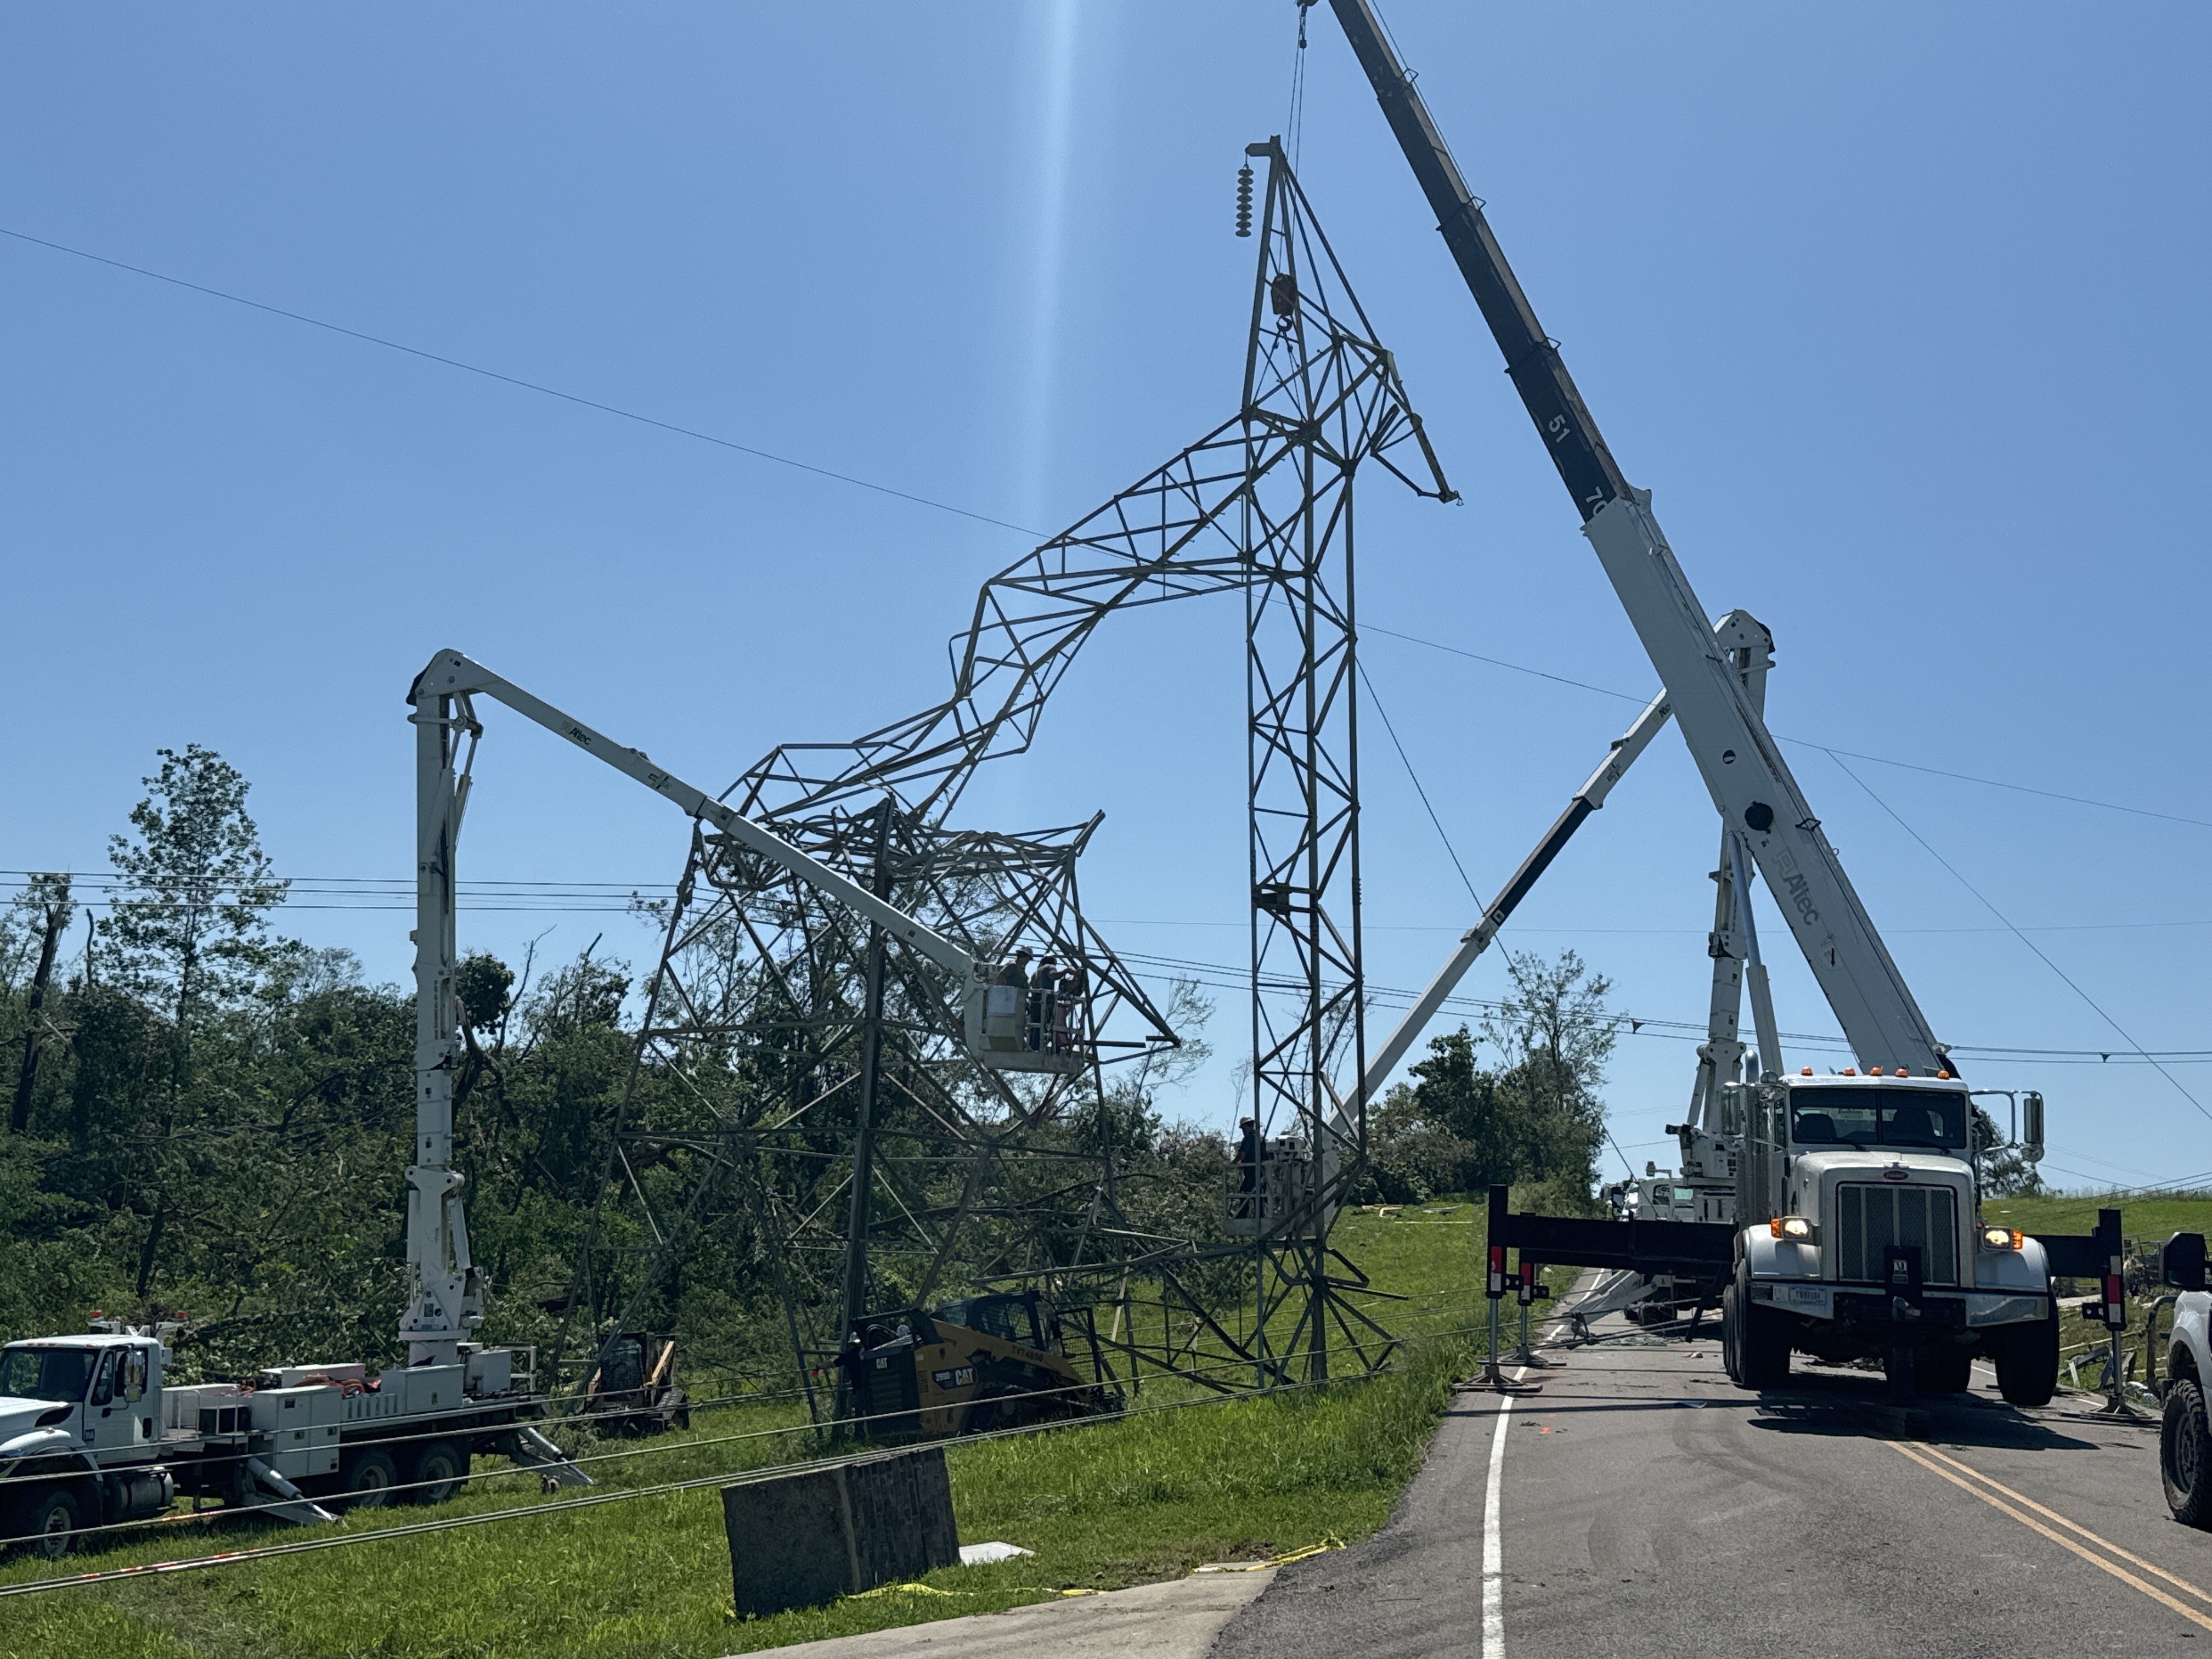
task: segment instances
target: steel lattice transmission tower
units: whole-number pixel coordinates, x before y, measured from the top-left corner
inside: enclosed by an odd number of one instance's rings
[[[1326,1378],[1331,1323],[1363,1352],[1367,1343],[1348,1322],[1382,1333],[1335,1296],[1328,1238],[1334,1212],[1366,1152],[1365,1043],[1361,939],[1357,643],[1352,505],[1357,469],[1371,459],[1424,495],[1454,499],[1387,351],[1380,344],[1314,217],[1277,140],[1250,149],[1268,163],[1243,407],[1248,478],[1242,514],[1246,605],[1252,1000],[1251,1114],[1273,1152],[1267,1194],[1255,1207],[1262,1249],[1255,1268],[1256,1346],[1261,1356],[1304,1354],[1309,1379]],[[1425,483],[1392,462],[1389,452],[1410,441]],[[1298,1312],[1287,1341],[1269,1342],[1285,1304]]]
[[[918,1297],[958,1269],[975,1218],[1019,1226],[996,1195],[1000,1176],[1035,1131],[1104,1089],[1101,1066],[1157,1053],[1176,1039],[1133,975],[1080,913],[1074,868],[1098,822],[1020,834],[954,828],[947,822],[978,767],[1030,748],[1048,699],[1096,628],[1115,612],[1211,595],[1244,597],[1251,684],[1254,1115],[1287,1125],[1314,1157],[1297,1203],[1229,1223],[1235,1241],[1168,1240],[1101,1224],[1111,1250],[1036,1263],[1056,1283],[1149,1277],[1255,1378],[1282,1376],[1292,1352],[1324,1373],[1331,1322],[1373,1364],[1389,1339],[1331,1292],[1328,1224],[1364,1152],[1364,1104],[1352,1086],[1361,1059],[1351,512],[1352,476],[1370,459],[1425,496],[1453,499],[1399,381],[1274,140],[1252,148],[1269,166],[1243,399],[1237,414],[982,585],[966,629],[950,641],[951,692],[941,702],[846,743],[786,743],[763,757],[726,791],[750,817],[988,958],[1020,940],[1082,966],[1088,981],[1079,1073],[1009,1079],[965,1055],[938,971],[718,836],[697,837],[668,925],[634,1074],[657,1079],[670,1099],[617,1127],[600,1200],[637,1212],[584,1252],[570,1303],[598,1331],[699,1246],[702,1226],[717,1212],[747,1212],[801,1360],[837,1340],[832,1321],[865,1291],[871,1253],[901,1261]],[[1249,1255],[1261,1291],[1249,1335],[1239,1337],[1176,1277],[1194,1261]],[[939,1158],[877,1158],[871,1143],[927,1121],[940,1130]],[[696,1175],[659,1215],[646,1204],[640,1167],[681,1161]],[[834,1152],[817,1127],[828,1110],[854,1115],[848,1150]],[[1176,1368],[1164,1341],[1158,1356],[1109,1340],[1127,1363]],[[1295,1309],[1290,1338],[1271,1343],[1269,1326]]]

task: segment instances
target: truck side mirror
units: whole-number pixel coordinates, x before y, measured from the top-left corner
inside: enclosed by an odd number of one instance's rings
[[[2207,1243],[2203,1234],[2176,1231],[2160,1248],[2160,1273],[2164,1283],[2178,1290],[2201,1291],[2207,1288]]]
[[[2030,1164],[2039,1163],[2045,1152],[2045,1100],[2039,1091],[2026,1091],[2021,1097],[2022,1133],[2021,1137],[2021,1157]]]

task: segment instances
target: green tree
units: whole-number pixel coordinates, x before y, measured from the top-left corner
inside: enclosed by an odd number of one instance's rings
[[[1984,1194],[1997,1197],[2040,1196],[2046,1189],[2039,1170],[2025,1159],[2019,1146],[2008,1141],[1991,1115],[1978,1105],[1973,1111],[1972,1145]]]
[[[1610,985],[1571,951],[1550,962],[1529,955],[1508,958],[1516,991],[1486,1023],[1480,1039],[1465,1026],[1431,1040],[1427,1056],[1410,1069],[1413,1083],[1394,1085],[1377,1107],[1371,1127],[1371,1194],[1389,1201],[1414,1202],[1443,1192],[1478,1192],[1493,1184],[1545,1183],[1566,1205],[1588,1198],[1604,1132],[1603,1067],[1615,1042],[1614,1020],[1603,1004]],[[1483,1043],[1498,1051],[1499,1064],[1485,1067],[1477,1055]]]
[[[249,787],[243,776],[216,752],[191,743],[182,753],[162,748],[157,773],[142,780],[150,792],[130,813],[134,835],[111,837],[110,860],[126,886],[112,907],[106,963],[122,987],[162,1007],[173,1033],[176,1059],[173,1086],[181,1086],[189,1066],[193,1035],[212,1012],[250,993],[270,958],[265,916],[284,900],[289,884],[275,877],[245,805]]]

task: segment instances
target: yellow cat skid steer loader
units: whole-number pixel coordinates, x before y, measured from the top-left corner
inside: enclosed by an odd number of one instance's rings
[[[871,1316],[854,1332],[836,1362],[848,1371],[858,1433],[872,1443],[892,1443],[971,1433],[1109,1411],[1118,1406],[1118,1393],[1085,1379],[1065,1355],[1060,1316],[1036,1291],[974,1297],[942,1304],[931,1312],[913,1309]]]

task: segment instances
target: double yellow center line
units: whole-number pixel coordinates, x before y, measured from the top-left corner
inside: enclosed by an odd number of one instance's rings
[[[2212,1632],[2212,1615],[2203,1608],[2212,1608],[2212,1593],[2147,1561],[1972,1468],[1932,1448],[1893,1441],[1882,1443],[1913,1462],[2146,1595],[2205,1631]],[[2159,1579],[2202,1605],[2194,1607],[2148,1579]]]

